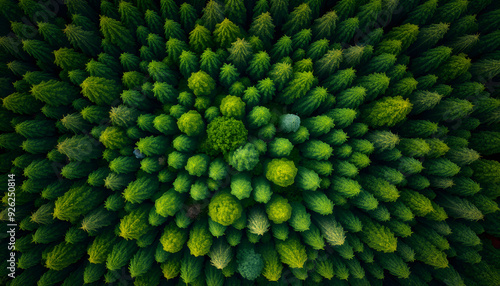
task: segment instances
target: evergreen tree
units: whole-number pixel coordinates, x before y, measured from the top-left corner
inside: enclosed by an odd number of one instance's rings
[[[183,29],[187,31],[191,31],[193,28],[195,24],[196,19],[198,18],[196,9],[190,4],[188,3],[184,3],[180,5],[179,10],[180,23],[182,24]]]
[[[37,99],[45,102],[51,105],[56,106],[66,105],[68,104],[77,97],[77,89],[66,82],[50,80],[33,86],[31,90],[32,95]]]
[[[100,50],[100,40],[98,36],[94,31],[90,31],[84,30],[84,28],[80,26],[77,26],[73,24],[69,24],[63,31],[65,35],[69,41],[74,47],[78,48],[88,55],[93,56],[97,55]]]
[[[270,42],[274,35],[275,29],[275,25],[273,24],[273,20],[269,12],[265,12],[256,17],[252,23],[249,31],[251,34],[256,36],[260,38],[264,43],[268,43]],[[269,44],[264,45],[269,46]]]
[[[451,55],[452,49],[448,47],[444,46],[440,46],[426,51],[420,56],[412,61],[412,70],[416,74],[420,74],[427,73],[436,69],[443,63],[448,60]]]
[[[455,55],[450,57],[445,63],[441,65],[436,74],[439,78],[446,82],[450,81],[450,80],[454,79],[463,74],[468,70],[471,65],[471,59],[467,58],[465,54]]]
[[[163,18],[165,18],[177,20],[177,15],[179,12],[179,8],[175,2],[171,0],[161,0],[160,3],[160,11]]]
[[[310,23],[312,15],[312,10],[306,2],[294,8],[295,9],[288,15],[288,20],[283,27],[284,31],[289,35],[292,35],[304,28]]]
[[[83,81],[81,85],[83,95],[93,102],[99,105],[110,104],[114,102],[119,97],[120,87],[115,81],[99,77],[89,77]]]
[[[288,11],[289,1],[287,0],[269,0],[270,4],[270,7],[269,12],[270,10],[272,16],[275,21],[276,25],[280,26],[284,24],[288,17]]]
[[[419,28],[417,25],[411,24],[408,23],[392,29],[385,37],[386,40],[400,40],[402,43],[402,52],[403,52],[410,47],[410,45],[414,43],[417,39],[417,35],[419,35]]]
[[[226,16],[227,17],[232,21],[239,25],[243,25],[245,23],[246,17],[246,8],[244,4],[244,1],[240,0],[226,0],[224,4],[224,12]]]
[[[98,205],[104,201],[106,195],[103,190],[94,191],[88,184],[83,184],[80,186],[73,186],[65,193],[55,201],[54,214],[53,212],[54,218],[62,220],[73,222],[77,220],[80,216],[85,214],[91,210],[96,208]]]
[[[315,61],[321,58],[327,51],[329,47],[329,40],[325,39],[324,39],[313,42],[308,48],[307,51],[307,57],[310,58]]]
[[[34,58],[39,61],[38,65],[43,64],[40,68],[45,68],[46,65],[50,65],[54,60],[52,53],[52,50],[48,43],[39,40],[31,39],[29,40],[22,40],[22,49],[28,54]]]
[[[45,262],[45,266],[51,270],[59,271],[67,267],[72,264],[76,263],[85,253],[85,244],[77,244],[75,245],[62,242],[53,247],[50,252],[47,252]],[[52,282],[57,281],[57,280],[53,278],[48,280]]]
[[[203,14],[201,18],[201,22],[202,22],[204,26],[213,31],[216,25],[224,20],[223,9],[223,8],[218,2],[211,0],[206,5],[203,9]]]
[[[356,31],[359,27],[359,19],[357,18],[349,18],[339,23],[339,25],[337,26],[334,38],[335,38],[337,42],[343,43],[347,43],[350,42]]]
[[[436,45],[438,41],[442,39],[448,30],[450,25],[443,23],[433,24],[428,26],[421,29],[415,42],[413,46],[413,49],[421,51],[431,48]]]
[[[282,90],[285,86],[285,84],[289,81],[293,74],[293,70],[291,65],[287,63],[276,63],[278,64],[274,64],[268,74],[270,78],[274,83],[275,84],[278,91]]]
[[[408,101],[399,96],[400,97],[386,97],[382,99],[371,104],[364,112],[365,119],[368,124],[374,126],[381,126],[385,125],[389,126],[393,126],[397,123],[403,121],[410,112],[412,108],[412,104]]]
[[[312,72],[298,72],[293,74],[293,78],[289,84],[280,95],[279,100],[286,104],[292,103],[295,99],[300,98],[306,95],[307,91],[311,89],[315,85],[317,81],[314,77]]]
[[[380,95],[385,93],[389,86],[390,82],[390,78],[384,73],[372,73],[372,74],[359,78],[356,82],[359,86],[365,88],[366,92],[366,97],[367,101],[371,101],[375,99]]]
[[[423,25],[431,19],[435,13],[437,9],[438,4],[438,0],[428,0],[418,6],[409,13],[408,17],[405,21],[405,23],[411,23],[417,25]]]
[[[338,69],[343,58],[342,57],[342,51],[333,49],[329,51],[324,54],[322,58],[316,61],[315,68],[315,69],[319,76],[325,78],[332,74],[337,69]]]
[[[104,16],[100,16],[100,30],[104,37],[112,43],[118,46],[124,51],[129,51],[130,47],[133,46],[134,41],[131,33],[123,26],[121,22],[111,18]],[[126,1],[121,3],[127,3]]]
[[[196,25],[194,29],[189,33],[189,44],[194,51],[198,53],[200,53],[211,46],[212,44],[212,40],[211,35],[209,30],[203,26],[199,25]]]
[[[300,244],[299,239],[290,238],[284,241],[276,241],[276,249],[278,253],[282,263],[289,265],[291,267],[298,268],[302,268],[307,259],[306,251],[304,246]]]
[[[279,39],[277,41],[273,46],[270,52],[273,61],[277,62],[290,55],[293,49],[292,46],[292,39],[288,36],[284,35]]]
[[[316,18],[318,19],[314,20],[313,30],[315,37],[315,39],[327,38],[327,39],[331,38],[334,34],[335,29],[338,18],[339,18],[335,10],[334,10],[324,14],[321,18]]]
[[[356,86],[345,90],[340,93],[338,97],[337,104],[338,107],[343,108],[352,108],[350,109],[357,108],[363,102],[366,96],[366,89],[363,87]]]
[[[164,24],[163,27],[163,31],[165,35],[165,39],[166,39],[170,40],[171,38],[176,39],[182,41],[184,41],[186,37],[185,34],[184,30],[182,29],[180,24],[175,21],[170,19],[166,19]]]
[[[231,61],[238,70],[242,71],[246,69],[249,61],[252,54],[252,48],[250,44],[244,39],[238,38],[232,43],[230,48],[228,48],[229,54],[228,60]]]

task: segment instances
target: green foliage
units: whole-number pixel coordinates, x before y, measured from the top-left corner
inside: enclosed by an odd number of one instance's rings
[[[305,248],[303,245],[301,245],[299,240],[294,238],[290,238],[284,241],[276,241],[276,249],[280,257],[282,263],[286,264],[293,268],[302,268],[307,259],[307,256]]]
[[[0,111],[0,168],[4,174],[3,184],[16,190],[16,214],[21,232],[15,243],[20,271],[10,285],[72,285],[118,283],[128,276],[135,285],[148,285],[171,284],[207,285],[270,284],[339,284],[498,285],[498,256],[484,234],[498,235],[500,164],[493,155],[499,153],[500,100],[492,85],[500,73],[499,56],[500,39],[498,2],[488,0],[406,1],[384,0],[298,1],[280,0],[172,1],[65,1],[65,8],[40,16],[46,7],[32,0],[0,0],[0,12],[5,33],[0,39],[0,88],[4,91]],[[12,207],[12,192],[3,195],[2,202]]]
[[[242,207],[239,201],[232,195],[228,193],[222,192],[213,197],[210,202],[209,207],[209,214],[212,220],[225,226],[228,226],[232,224],[241,217]]]
[[[294,162],[286,159],[274,159],[267,165],[266,178],[277,185],[283,187],[289,186],[294,183],[295,176],[297,175],[298,170],[295,166]]]
[[[218,117],[208,124],[207,129],[208,142],[209,142],[211,148],[212,148],[216,151],[226,153],[235,149],[245,142],[248,134],[247,130],[242,122],[233,118],[224,116],[222,117]]]
[[[290,219],[292,212],[292,208],[291,206],[286,199],[280,196],[275,196],[267,203],[266,207],[266,211],[270,220],[274,222],[276,224],[280,224]]]

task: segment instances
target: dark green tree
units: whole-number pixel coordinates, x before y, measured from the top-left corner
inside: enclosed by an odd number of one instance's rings
[[[212,46],[212,41],[211,34],[209,30],[203,26],[199,25],[196,25],[193,30],[189,33],[189,44],[194,51],[198,53],[200,53],[208,48]]]
[[[195,22],[198,17],[196,9],[190,4],[185,2],[185,3],[181,4],[179,8],[179,12],[180,22],[185,31],[190,31],[194,28]]]
[[[104,16],[100,16],[100,30],[104,37],[105,38],[122,49],[124,51],[129,51],[133,47],[134,47],[133,43],[135,42],[132,33],[123,26],[121,22],[111,18]],[[126,1],[122,3],[127,3]]]
[[[218,2],[211,0],[206,5],[203,9],[203,14],[201,18],[201,22],[202,22],[204,26],[213,31],[216,25],[224,20],[224,17],[223,8]]]

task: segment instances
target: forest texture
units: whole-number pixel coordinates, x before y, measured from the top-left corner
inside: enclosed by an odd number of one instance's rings
[[[62,1],[0,0],[0,182],[3,191],[15,181],[16,279],[9,278],[7,243],[0,248],[0,285],[56,285],[408,285],[489,286],[500,285],[500,252],[491,242],[500,236],[500,163],[493,157],[500,152],[500,2],[492,0],[249,0],[202,1],[146,0],[68,0]],[[8,241],[10,192],[2,193],[1,242]]]

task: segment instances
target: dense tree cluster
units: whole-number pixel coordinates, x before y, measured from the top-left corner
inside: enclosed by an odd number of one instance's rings
[[[0,185],[13,186],[9,178],[15,177],[15,204],[9,191],[2,192],[1,239],[7,240],[8,205],[15,206],[16,240],[16,279],[10,279],[7,259],[0,261],[0,285],[102,285],[106,284],[163,285],[500,285],[500,252],[489,239],[500,236],[500,163],[493,157],[500,152],[500,93],[496,83],[500,78],[500,2],[493,0],[304,0],[184,0],[68,0],[62,1],[0,0]],[[7,246],[0,248],[1,257],[9,257]]]

